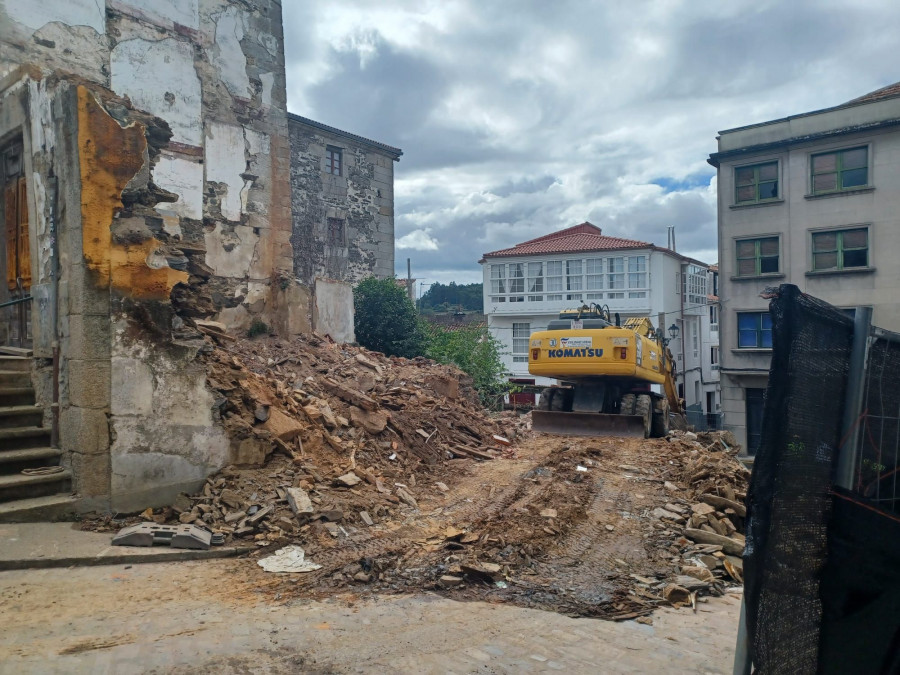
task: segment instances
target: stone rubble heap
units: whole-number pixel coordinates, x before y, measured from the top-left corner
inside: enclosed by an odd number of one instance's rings
[[[722,594],[726,582],[742,584],[742,556],[745,543],[746,488],[750,472],[736,457],[738,447],[730,432],[676,432],[669,435],[669,441],[685,454],[681,465],[663,485],[672,497],[668,503],[651,511],[655,527],[675,537],[669,548],[673,564],[680,569],[661,588],[663,597],[673,605],[693,604],[697,594]],[[659,584],[649,584],[659,589]]]
[[[290,342],[278,340],[226,340],[208,356],[210,386],[221,393],[219,410],[241,462],[210,478],[196,496],[181,495],[163,517],[177,517],[181,523],[201,522],[217,532],[266,545],[320,526],[336,537],[344,525],[367,527],[394,514],[399,505],[417,507],[416,495],[425,479],[453,458],[488,460],[514,453],[510,445],[518,430],[511,416],[488,417],[463,371],[424,359],[393,358],[309,334]],[[427,490],[440,490],[443,482],[431,480]]]

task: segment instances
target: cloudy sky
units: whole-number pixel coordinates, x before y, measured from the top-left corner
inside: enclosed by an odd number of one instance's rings
[[[895,0],[629,0],[332,0],[325,2],[286,0],[283,6],[289,110],[403,149],[404,155],[395,166],[396,250],[398,275],[406,276],[406,257],[412,258],[413,275],[426,282],[480,282],[480,255],[588,220],[612,235],[666,244],[666,226],[675,225],[679,251],[709,262],[716,261],[715,177],[705,158],[716,149],[716,131],[835,105],[900,79],[900,3]]]

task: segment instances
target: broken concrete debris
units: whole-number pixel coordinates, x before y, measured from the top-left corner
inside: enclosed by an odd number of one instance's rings
[[[354,472],[349,472],[335,479],[335,485],[347,487],[352,487],[356,485],[362,481]]]
[[[209,549],[211,545],[220,545],[224,543],[223,535],[217,535],[206,529],[193,525],[170,526],[146,523],[142,523],[123,528],[112,538],[112,545],[149,547],[155,545],[167,545],[174,548],[205,550]]]
[[[289,487],[285,489],[285,495],[289,506],[294,515],[301,519],[308,519],[314,514],[315,509],[306,491],[298,487]]]
[[[257,561],[257,564],[267,572],[284,573],[302,573],[311,572],[322,568],[321,566],[309,560],[305,559],[305,552],[302,547],[295,545],[291,545],[278,550],[272,555]]]
[[[365,352],[364,358],[380,366],[380,373],[359,361],[362,350],[308,335],[294,343],[238,340],[210,353],[210,372],[222,399],[222,416],[233,437],[252,437],[271,444],[270,455],[262,466],[229,467],[210,479],[195,496],[178,498],[176,508],[149,513],[152,518],[190,517],[227,537],[251,542],[259,548],[253,555],[297,544],[322,568],[278,588],[281,593],[364,584],[401,593],[429,587],[464,597],[493,597],[534,607],[621,620],[643,617],[662,603],[688,605],[704,594],[721,594],[740,580],[744,525],[741,509],[748,473],[735,458],[735,446],[723,447],[716,432],[689,438],[674,431],[667,439],[565,439],[529,434],[529,417],[508,413],[490,416],[467,397],[464,384],[454,400],[417,385],[431,369],[445,369],[427,361],[391,359]],[[255,414],[261,401],[298,423],[302,431],[290,441],[275,440]],[[368,411],[346,392],[361,372],[377,380],[365,394],[377,407]],[[381,412],[388,417],[382,432],[372,434],[359,415]],[[493,435],[501,435],[515,443],[498,452]],[[583,551],[616,550],[615,556],[583,555]]]

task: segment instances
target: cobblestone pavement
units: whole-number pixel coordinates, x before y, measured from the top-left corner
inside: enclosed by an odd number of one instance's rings
[[[431,673],[505,673],[566,671],[570,673],[730,673],[741,597],[732,595],[699,604],[697,611],[662,609],[653,614],[653,625],[570,618],[552,613],[484,602],[460,603],[434,595],[360,597],[346,593],[323,602],[303,601],[273,602],[241,573],[252,562],[245,559],[0,572],[0,673],[342,673],[365,672]]]

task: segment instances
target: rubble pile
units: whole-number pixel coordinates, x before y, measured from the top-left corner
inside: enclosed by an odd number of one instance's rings
[[[292,341],[234,339],[205,326],[219,344],[207,353],[210,386],[220,394],[217,404],[239,462],[208,479],[197,495],[180,495],[169,508],[144,511],[142,518],[159,522],[195,523],[225,535],[230,544],[249,546],[260,567],[280,573],[278,578],[257,581],[276,597],[327,596],[346,588],[371,592],[414,592],[430,588],[459,599],[502,601],[580,616],[653,621],[648,615],[660,604],[691,605],[740,582],[745,512],[742,504],[749,472],[737,461],[735,440],[725,432],[672,432],[667,439],[565,437],[531,433],[530,416],[511,412],[489,415],[481,407],[464,373],[426,360],[390,358],[310,334]],[[87,525],[98,530],[113,524],[95,521]]]
[[[209,384],[222,395],[218,402],[224,424],[238,450],[239,463],[210,478],[196,496],[181,495],[171,509],[181,523],[199,522],[232,538],[253,539],[263,546],[312,530],[336,536],[347,526],[367,527],[392,516],[399,505],[416,509],[423,482],[429,480],[428,490],[437,492],[444,483],[433,480],[435,471],[453,471],[443,465],[454,458],[482,461],[515,454],[511,445],[519,430],[508,415],[494,420],[481,408],[464,372],[424,359],[392,358],[314,335],[306,335],[289,342],[275,339],[249,340],[230,339],[208,354]],[[274,449],[280,451],[265,462]]]
[[[663,597],[674,605],[695,603],[697,593],[722,594],[727,583],[742,584],[742,556],[745,543],[746,490],[750,472],[736,457],[739,448],[730,432],[724,431],[695,433],[675,431],[667,439],[681,457],[666,474],[669,479],[663,483],[671,498],[666,504],[653,510],[654,525],[669,535],[678,535],[669,547],[677,573],[661,588]]]

